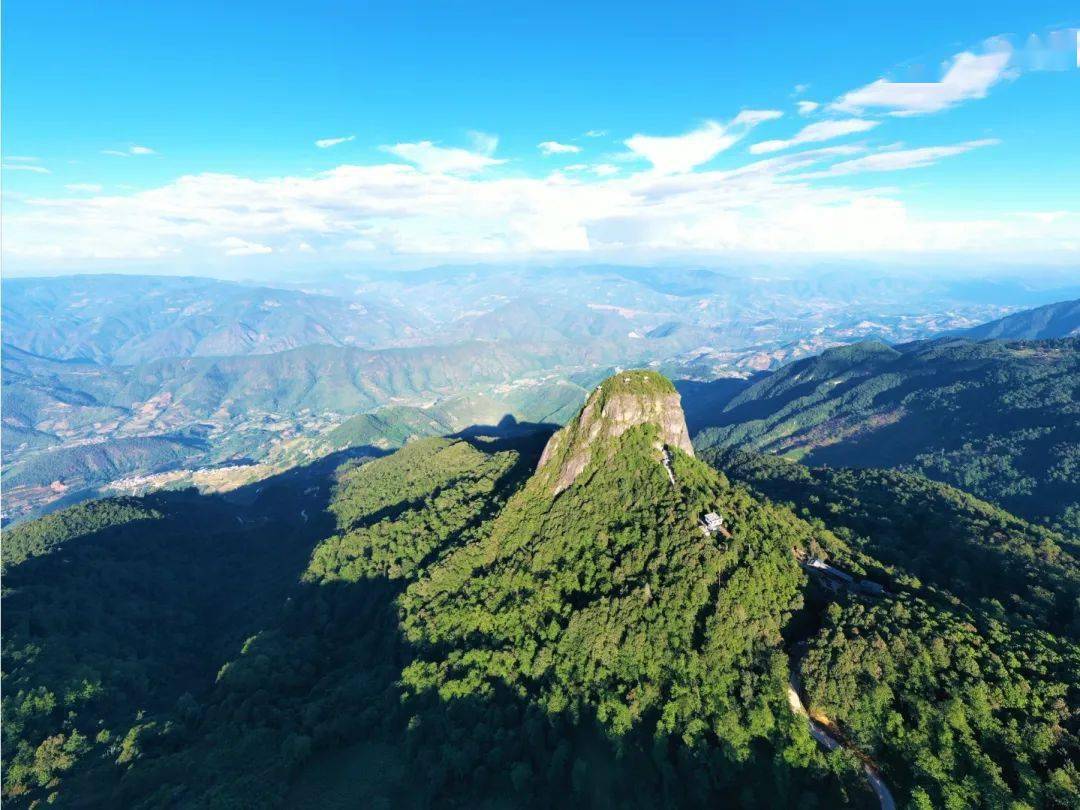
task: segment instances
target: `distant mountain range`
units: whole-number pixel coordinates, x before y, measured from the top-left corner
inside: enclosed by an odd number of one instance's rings
[[[202,278],[121,276],[100,275],[34,279],[4,279],[3,302],[4,343],[28,352],[53,359],[87,360],[104,364],[135,365],[166,358],[265,354],[311,345],[374,347],[407,340],[418,328],[405,310],[369,300],[315,295],[295,291],[246,285]]]
[[[1051,300],[1052,290],[1041,293],[1015,285],[906,280],[836,272],[807,275],[749,277],[698,268],[587,267],[462,267],[398,273],[356,273],[290,289],[195,278],[107,275],[3,280],[4,343],[52,359],[76,359],[111,365],[134,365],[178,357],[265,354],[312,345],[382,348],[470,341],[507,342],[581,362],[628,363],[668,360],[684,353],[717,366],[751,362],[761,370],[832,345],[861,338],[900,342],[986,321],[1022,299]]]
[[[986,301],[989,288],[844,276],[751,279],[704,269],[601,266],[582,268],[440,268],[414,273],[363,273],[297,291],[187,277],[89,276],[3,280],[3,474],[7,485],[4,514],[7,520],[91,495],[115,483],[128,492],[165,482],[177,486],[199,471],[228,464],[251,467],[241,477],[279,469],[339,445],[350,428],[325,441],[318,437],[347,421],[389,407],[434,408],[429,415],[399,426],[373,415],[377,430],[357,430],[382,446],[394,446],[416,433],[405,425],[441,424],[456,432],[472,425],[497,425],[508,416],[527,422],[561,423],[572,417],[590,387],[613,368],[650,365],[694,388],[696,396],[687,398],[688,419],[695,430],[708,425],[718,402],[748,377],[834,346],[870,338],[896,343],[939,333],[1003,311]],[[1024,297],[1021,289],[1003,286],[992,294]],[[914,303],[932,300],[936,309],[922,310]],[[1044,320],[1061,325],[1068,313]]]

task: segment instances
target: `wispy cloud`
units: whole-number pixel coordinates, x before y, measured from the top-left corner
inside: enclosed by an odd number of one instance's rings
[[[876,108],[894,116],[909,116],[938,112],[964,101],[985,97],[991,87],[1007,77],[1012,50],[1005,44],[1000,44],[992,51],[979,55],[968,52],[959,53],[953,57],[940,80],[932,82],[898,82],[882,79],[847,93],[831,105],[836,110],[856,113]]]
[[[230,256],[243,256],[268,254],[273,252],[269,246],[245,240],[238,237],[232,236],[224,239],[220,242],[220,246],[225,249],[225,255]]]
[[[158,154],[155,149],[141,145],[131,145],[126,150],[108,149],[102,150],[102,154],[120,157],[142,156]]]
[[[808,143],[822,142],[846,135],[864,132],[877,126],[879,122],[862,119],[847,119],[823,121],[807,125],[800,130],[794,137],[784,140],[770,140],[757,143],[750,146],[749,151],[753,154],[760,154],[773,152]]]
[[[1012,63],[1016,69],[1025,72],[1060,71],[1070,70],[1080,67],[1080,29],[1072,28],[1049,32],[1045,36],[1031,35],[1015,50]]]
[[[329,148],[337,145],[355,140],[355,135],[349,135],[347,136],[318,139],[314,142],[315,146],[321,149]]]
[[[497,137],[479,132],[471,134],[476,151],[455,147],[444,147],[427,140],[413,143],[404,143],[382,146],[382,150],[398,157],[414,165],[423,172],[434,174],[472,174],[489,167],[505,163],[505,159],[497,159],[493,157],[498,141]]]
[[[77,193],[100,193],[103,189],[102,185],[93,183],[74,183],[65,185],[66,190]]]
[[[549,156],[557,154],[577,153],[581,152],[581,147],[571,144],[567,144],[555,141],[545,141],[538,144],[538,147],[545,156]]]
[[[821,105],[817,102],[806,100],[802,100],[797,102],[796,102],[798,111],[800,115],[808,115],[817,110]]]
[[[621,169],[619,167],[609,163],[592,164],[584,163],[575,163],[563,167],[562,172],[585,172],[600,177],[610,177],[620,173]]]
[[[584,137],[594,138],[601,137],[607,134],[607,130],[601,129],[590,129],[583,133]]]
[[[658,174],[670,174],[687,172],[707,162],[736,143],[758,124],[781,117],[782,112],[769,110],[744,110],[725,125],[714,121],[706,121],[701,127],[685,134],[676,136],[653,136],[636,134],[623,142],[637,156],[650,162]]]
[[[5,161],[0,168],[9,171],[21,171],[40,174],[51,174],[50,170],[43,166],[28,162],[22,163],[10,163]],[[6,160],[10,161],[11,157]]]
[[[870,155],[837,163],[823,171],[802,175],[800,179],[835,177],[867,172],[887,172],[926,167],[934,164],[944,158],[955,156],[980,148],[1000,144],[998,139],[979,139],[952,145],[881,151]]]

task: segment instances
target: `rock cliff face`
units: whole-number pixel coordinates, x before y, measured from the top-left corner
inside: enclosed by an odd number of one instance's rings
[[[551,437],[541,457],[538,472],[551,472],[554,476],[554,490],[556,494],[570,486],[592,458],[595,447],[608,439],[616,438],[629,429],[638,425],[653,424],[658,430],[656,448],[658,455],[663,446],[677,447],[689,455],[693,454],[679,395],[670,381],[658,373],[649,371],[626,371],[609,378],[591,394],[578,417]]]

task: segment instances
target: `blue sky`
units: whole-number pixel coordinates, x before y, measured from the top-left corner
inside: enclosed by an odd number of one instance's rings
[[[943,256],[1072,262],[1080,249],[1080,74],[1076,66],[1076,3],[906,3],[886,10],[862,4],[746,4],[742,10],[715,3],[129,3],[8,0],[3,7],[4,248],[6,273],[136,267],[184,273],[229,263],[275,272],[300,263],[413,265],[465,258],[652,260],[684,256],[706,261],[757,254],[887,256],[936,262]]]

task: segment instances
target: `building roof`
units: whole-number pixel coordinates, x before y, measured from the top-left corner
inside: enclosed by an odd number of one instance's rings
[[[848,582],[853,581],[853,578],[848,574],[827,564],[819,558],[813,558],[807,564],[808,566],[824,572]]]

